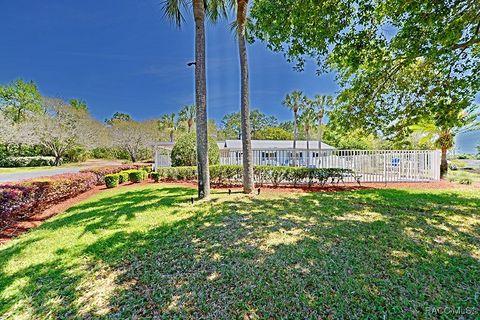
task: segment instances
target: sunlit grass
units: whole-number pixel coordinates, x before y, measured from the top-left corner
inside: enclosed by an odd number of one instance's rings
[[[427,312],[432,306],[458,308],[471,312],[465,316],[474,318],[478,308],[477,296],[480,285],[480,196],[477,191],[373,190],[334,193],[282,194],[262,192],[260,196],[217,193],[208,201],[189,204],[195,190],[180,187],[150,185],[110,190],[74,207],[8,244],[0,249],[0,318],[25,319],[60,318],[155,318],[283,318],[364,318],[369,316],[395,318],[434,317]]]

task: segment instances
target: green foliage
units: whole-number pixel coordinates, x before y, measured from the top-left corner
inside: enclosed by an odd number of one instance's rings
[[[128,114],[120,112],[115,112],[111,118],[105,120],[105,123],[109,125],[113,125],[116,122],[127,122],[132,120],[131,116]]]
[[[89,151],[82,147],[73,147],[68,149],[65,154],[63,158],[65,162],[83,162],[87,160],[88,160],[91,155]]]
[[[180,137],[176,142],[172,150],[171,157],[172,162],[172,166],[176,167],[179,166],[192,166],[196,165],[196,137],[195,133],[187,133]],[[208,149],[209,164],[212,165],[219,164],[220,160],[220,153],[219,148],[216,142],[213,138],[208,138]]]
[[[70,98],[69,103],[72,107],[73,108],[77,110],[77,111],[81,111],[87,113],[88,111],[88,107],[86,102],[82,100],[78,99],[71,99]]]
[[[151,174],[151,178],[155,181],[153,182],[159,182],[160,178],[160,173],[158,172],[152,172]]]
[[[5,116],[15,123],[21,122],[33,115],[41,113],[44,109],[42,108],[41,101],[42,99],[38,89],[34,82],[25,82],[22,80],[17,80],[8,85],[0,86],[0,109],[4,114]]]
[[[118,186],[120,179],[120,175],[118,174],[110,174],[105,176],[105,184],[107,188],[113,188],[117,186]]]
[[[118,173],[119,177],[119,184],[122,184],[128,181],[129,181],[129,172],[125,171],[122,171]]]
[[[55,157],[41,156],[35,156],[31,157],[7,157],[0,159],[0,167],[30,167],[49,166],[53,166],[55,163]]]
[[[258,0],[252,7],[253,35],[266,42],[269,48],[276,51],[283,51],[289,60],[298,62],[298,68],[303,69],[306,58],[313,58],[318,64],[320,72],[336,70],[341,88],[336,108],[341,115],[337,118],[345,129],[363,128],[369,133],[380,132],[389,139],[402,139],[410,134],[409,127],[424,119],[431,120],[440,131],[449,132],[463,127],[468,123],[467,118],[475,114],[474,98],[480,89],[480,49],[478,15],[479,8],[477,2],[454,1],[450,2],[421,0],[408,3],[402,0],[385,2],[370,0],[364,1],[350,0],[330,1]]]
[[[279,166],[254,166],[254,175],[256,183],[263,184],[265,183],[277,186],[283,183],[291,184],[304,183],[310,184],[316,182],[323,185],[329,182],[336,183],[342,181],[347,177],[351,177],[360,184],[361,177],[353,171],[349,169],[331,168],[306,168]],[[210,178],[213,183],[220,184],[228,184],[242,180],[243,167],[239,165],[214,165],[210,167]],[[193,180],[197,178],[196,167],[192,166],[184,167],[172,167],[158,168],[159,179],[170,180]]]
[[[293,140],[293,130],[291,131],[286,131],[286,130],[279,127],[268,127],[258,131],[256,134],[255,139],[262,140]]]
[[[475,229],[480,223],[478,212],[480,197],[477,190],[446,190],[372,189],[353,192],[330,192],[286,194],[263,192],[254,198],[214,191],[212,201],[187,204],[196,191],[192,188],[150,184],[125,188],[117,188],[97,195],[46,221],[43,225],[2,246],[0,254],[3,269],[0,290],[2,301],[0,312],[13,319],[56,319],[98,317],[123,319],[139,313],[145,319],[159,318],[159,309],[165,318],[267,318],[282,315],[294,319],[303,319],[311,315],[321,319],[335,318],[348,319],[371,318],[379,314],[395,319],[427,319],[426,306],[449,306],[450,310],[467,310],[464,319],[476,318],[478,302],[474,298],[477,292],[480,269],[477,257],[478,239]],[[100,301],[91,297],[92,292],[106,293],[110,314],[97,313]],[[174,294],[182,298],[180,307],[167,309]],[[432,223],[441,221],[456,228],[433,227]],[[146,301],[153,292],[160,298]],[[436,314],[438,319],[451,317]],[[45,303],[52,299],[62,303]],[[312,298],[318,297],[318,303],[312,303]]]
[[[138,183],[144,180],[145,178],[145,171],[141,170],[129,170],[128,172],[127,170],[129,177],[129,181],[134,183]]]
[[[275,116],[269,116],[263,113],[257,109],[255,109],[250,112],[250,122],[252,137],[254,139],[263,139],[258,136],[259,132],[260,132],[268,128],[275,127],[278,125],[278,121]],[[240,112],[236,112],[225,115],[222,120],[222,134],[225,139],[239,139],[241,136],[241,116]]]

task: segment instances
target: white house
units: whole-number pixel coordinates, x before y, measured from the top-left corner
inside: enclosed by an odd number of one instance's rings
[[[307,146],[307,141],[303,140],[297,140],[295,148],[293,140],[251,140],[254,165],[292,165],[294,161],[301,166],[306,166],[311,165],[316,162],[315,159],[319,157],[318,141],[309,141]],[[243,152],[242,151],[242,140],[227,140],[218,143],[220,151],[220,164],[238,164],[242,163]],[[321,145],[321,156],[329,155],[334,148],[331,146],[322,142]]]
[[[253,165],[258,165],[311,167],[320,168],[339,168],[351,170],[362,177],[362,182],[432,181],[440,179],[440,152],[436,150],[338,150],[329,145],[322,143],[319,155],[318,141],[309,141],[307,149],[307,142],[303,140],[297,141],[294,149],[292,140],[281,141],[277,140],[252,140]],[[243,161],[242,140],[225,140],[217,143],[220,150],[220,164],[227,165],[241,165]],[[154,143],[155,153],[155,168],[171,166],[171,153],[174,143],[169,142]]]

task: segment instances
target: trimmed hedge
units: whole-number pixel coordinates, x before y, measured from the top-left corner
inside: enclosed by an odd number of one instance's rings
[[[154,181],[155,182],[159,182],[160,178],[160,174],[157,172],[153,172],[152,171],[151,176]]]
[[[302,183],[308,183],[309,185],[315,182],[323,185],[329,182],[334,183],[338,183],[342,181],[347,177],[351,177],[360,184],[361,176],[356,174],[353,170],[349,169],[333,168],[304,168],[280,166],[254,166],[254,173],[255,181],[260,184],[270,184],[277,186],[283,183],[295,184]],[[242,179],[243,169],[241,165],[218,165],[216,166],[210,166],[210,178],[213,183],[221,184],[239,181]],[[166,167],[158,169],[159,179],[164,180],[195,180],[197,177],[197,171],[196,167]]]
[[[49,166],[54,166],[55,162],[55,157],[43,156],[33,156],[29,157],[7,157],[0,160],[0,167],[28,167]]]
[[[133,182],[134,183],[138,183],[145,179],[145,175],[146,171],[142,170],[130,170],[128,171],[129,177],[129,181]]]
[[[83,170],[79,173],[71,174],[61,174],[43,178],[27,180],[20,182],[0,185],[0,229],[7,227],[13,222],[43,211],[51,206],[76,196],[106,182],[105,179],[107,175],[117,174],[122,171],[144,167],[137,165],[128,165],[126,166],[107,167]],[[118,182],[120,182],[120,176],[127,177],[124,181],[128,181],[128,172],[126,173],[118,174]],[[143,179],[148,173],[141,169],[139,173]]]
[[[105,184],[107,188],[113,188],[119,185],[119,179],[120,175],[118,174],[111,174],[105,176]]]
[[[76,173],[74,174],[62,174],[40,179],[34,179],[12,184],[0,185],[0,229],[6,227],[12,222],[29,216],[38,212],[40,212],[53,205],[74,197],[82,193],[94,188],[97,183],[97,177],[92,173]]]
[[[90,169],[86,169],[81,171],[83,173],[93,173],[97,178],[97,185],[103,185],[105,180],[105,176],[107,175],[119,173],[119,172],[129,170],[136,169],[134,170],[138,169],[138,165],[121,165],[123,166],[102,167]]]
[[[128,181],[129,181],[129,176],[128,172],[124,171],[123,171],[119,173],[118,172],[119,178],[119,184],[122,184]]]

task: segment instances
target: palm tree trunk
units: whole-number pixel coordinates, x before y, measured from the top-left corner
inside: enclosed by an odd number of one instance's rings
[[[441,160],[440,171],[441,177],[444,177],[447,173],[448,169],[447,152],[448,149],[444,147],[442,147],[441,150]]]
[[[294,166],[297,166],[297,156],[296,151],[297,133],[297,113],[298,112],[294,111],[294,133],[293,150],[293,160]]]
[[[310,157],[309,140],[309,130],[306,130],[306,134],[307,146],[307,160],[306,164],[308,168],[310,164]]]
[[[321,147],[322,141],[322,127],[321,129],[322,120],[323,119],[319,118],[318,135],[318,159],[317,157],[318,163],[318,167],[320,167],[320,160],[322,149],[322,145]]]
[[[254,188],[253,167],[253,156],[251,144],[250,116],[249,105],[249,76],[245,30],[246,28],[246,21],[248,6],[248,0],[238,0],[237,13],[238,37],[239,52],[241,75],[241,122],[242,140],[243,162],[243,185],[244,193],[252,193]]]
[[[193,0],[193,7],[195,22],[195,60],[196,64],[195,73],[196,114],[197,152],[198,189],[198,199],[207,198],[210,194],[209,167],[208,166],[208,141],[207,118],[206,91],[206,77],[205,54],[205,9],[203,0]]]

